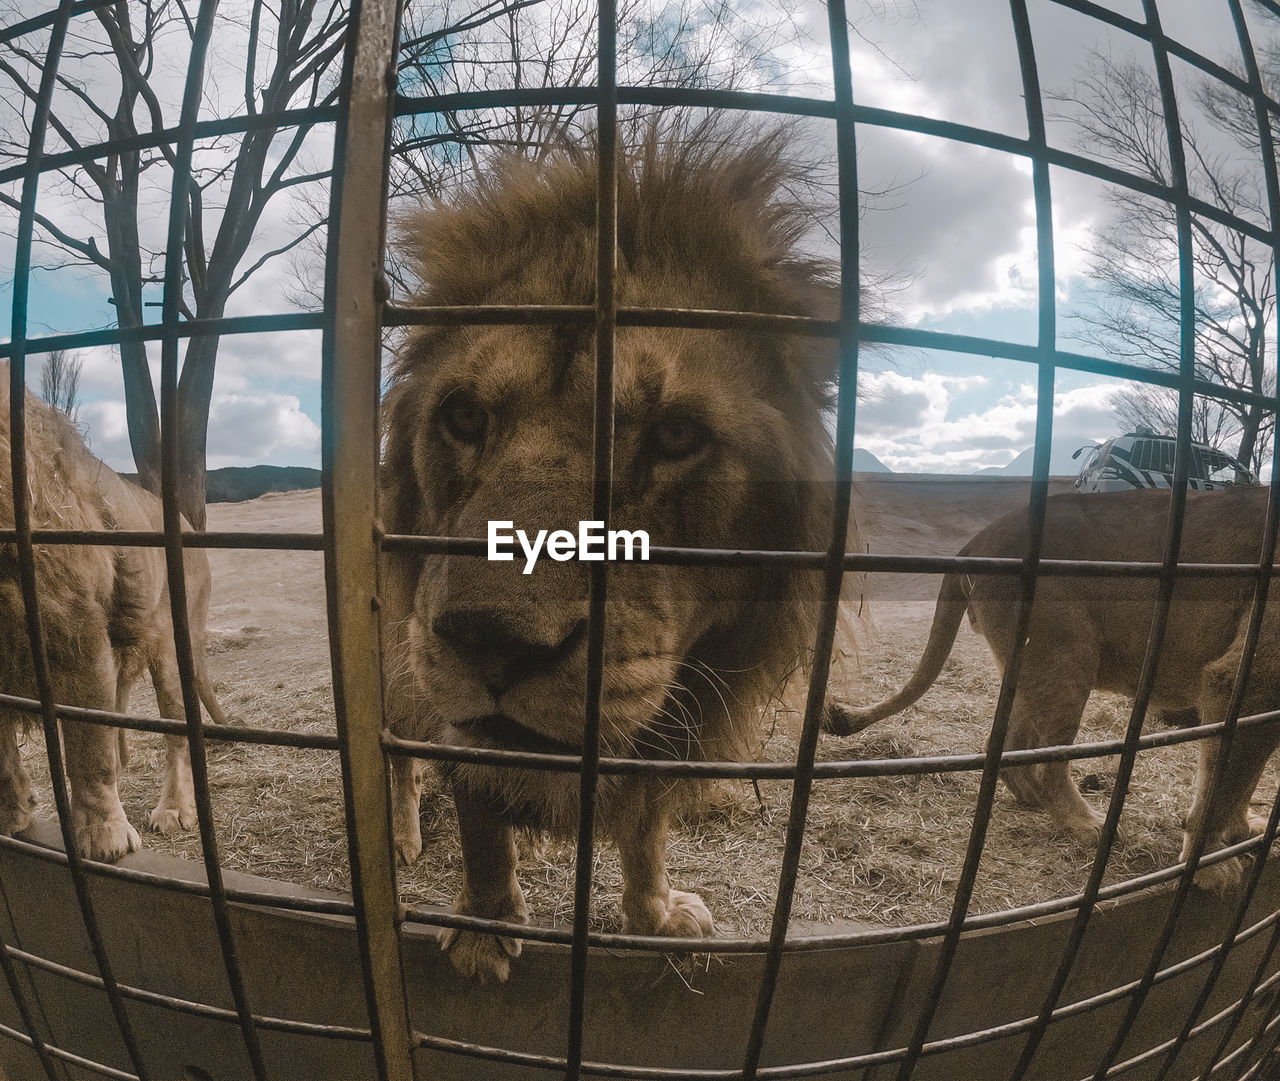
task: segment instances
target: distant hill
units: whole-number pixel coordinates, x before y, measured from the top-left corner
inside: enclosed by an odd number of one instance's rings
[[[1086,441],[1074,436],[1064,440],[1053,439],[1050,452],[1049,475],[1054,476],[1075,476],[1079,471],[1083,458],[1073,460],[1071,455]],[[1033,471],[1034,447],[1030,447],[1019,454],[1004,467],[992,467],[978,471],[978,475],[989,476],[1014,476],[1029,477]]]
[[[268,492],[287,492],[296,490],[318,488],[321,483],[321,470],[308,467],[285,467],[266,465],[257,465],[249,467],[228,467],[210,470],[207,475],[207,503],[240,502],[258,497]]]
[[[257,465],[250,467],[227,467],[209,470],[206,478],[208,503],[241,502],[256,498],[268,492],[282,492],[318,488],[321,484],[321,470],[308,467],[285,467],[266,465]],[[127,479],[136,483],[137,473],[121,473]]]
[[[873,454],[861,448],[855,448],[853,454],[853,471],[858,472],[888,473],[893,471],[885,465]]]

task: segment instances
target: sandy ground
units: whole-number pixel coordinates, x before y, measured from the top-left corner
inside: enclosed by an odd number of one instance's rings
[[[967,842],[978,785],[977,774],[819,782],[815,787],[795,912],[798,925],[818,927],[832,918],[898,924],[947,918]],[[210,667],[226,713],[243,723],[302,731],[334,731],[321,554],[312,552],[212,552],[213,600],[209,623]],[[314,886],[344,889],[348,880],[339,768],[334,753],[214,744],[210,764],[221,858],[226,866]],[[730,783],[676,831],[669,852],[675,884],[702,892],[724,932],[759,934],[768,928],[791,794],[789,783]],[[952,554],[982,525],[1027,502],[1027,483],[1002,479],[908,478],[862,474],[857,486],[857,520],[863,542],[872,552]],[[935,688],[914,708],[850,740],[823,739],[819,754],[824,760],[982,751],[998,688],[998,674],[983,644],[965,627]],[[971,910],[981,913],[1079,891],[1093,855],[1072,845],[1042,816],[1019,806],[1000,788]],[[856,662],[846,655],[833,673],[835,691],[856,703],[874,701],[899,688],[913,667],[928,630],[937,579],[927,575],[881,575],[870,583]],[[1183,802],[1193,774],[1195,750],[1185,746],[1142,754],[1137,766],[1108,880],[1146,872],[1176,861]],[[406,902],[448,903],[460,884],[460,868],[451,803],[442,792],[429,791],[422,806],[426,856],[399,876]],[[318,491],[268,495],[252,502],[210,506],[210,529],[316,532],[321,528]],[[573,874],[571,846],[529,838],[522,846],[522,879],[537,919],[561,921],[569,917]],[[161,760],[156,738],[132,734],[133,759],[121,791],[131,820],[143,827],[158,790]],[[620,880],[615,855],[604,845],[596,861],[596,926],[616,930]],[[1127,718],[1128,702],[1113,696],[1094,695],[1080,739],[1117,736]],[[771,732],[765,757],[784,761],[794,753],[795,706],[784,703],[763,721]],[[1110,793],[1115,761],[1103,759],[1077,765],[1074,774],[1102,810]],[[150,848],[198,859],[200,843],[194,833],[172,838],[143,833]],[[24,750],[38,775],[44,748],[33,739]],[[154,715],[151,691],[141,687],[133,708]],[[1258,790],[1268,804],[1277,787],[1273,769]]]

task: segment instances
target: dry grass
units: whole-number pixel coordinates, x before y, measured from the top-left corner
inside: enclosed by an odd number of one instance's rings
[[[978,790],[978,774],[963,773],[817,782],[793,914],[798,926],[815,931],[834,919],[905,925],[947,918],[964,856]],[[219,841],[224,866],[309,886],[346,890],[348,875],[338,761],[333,753],[214,744],[210,764]],[[669,854],[673,882],[702,893],[723,932],[753,935],[767,932],[792,790],[785,782],[724,782],[709,801],[675,830]],[[849,741],[823,740],[819,758],[888,758],[978,751],[983,745],[997,690],[994,667],[978,642],[967,634],[934,690],[915,708]],[[988,912],[1077,892],[1087,877],[1091,854],[1068,842],[1043,815],[1018,806],[1002,786],[996,801],[971,911]],[[282,678],[264,685],[253,652],[269,647],[253,631],[213,635],[210,661],[225,708],[243,723],[311,733],[334,730],[330,687],[320,665],[281,669]],[[1194,773],[1195,748],[1178,747],[1143,753],[1139,760],[1122,821],[1122,838],[1108,867],[1109,882],[1176,862],[1183,803]],[[399,876],[406,903],[448,904],[460,884],[461,868],[451,801],[442,791],[429,790],[422,804],[425,857]],[[570,920],[574,847],[567,841],[529,836],[522,843],[521,879],[537,918],[559,924]],[[918,641],[885,634],[881,645],[868,648],[863,679],[847,682],[856,699],[869,700],[899,684],[914,662]],[[133,735],[134,756],[121,790],[130,820],[143,824],[154,801],[163,763],[158,738]],[[596,927],[617,930],[620,877],[615,853],[605,845],[595,858]],[[1127,717],[1127,701],[1112,696],[1094,696],[1080,739],[1100,739],[1119,733]],[[1116,762],[1103,758],[1074,767],[1100,808],[1110,794]],[[764,757],[782,762],[794,756],[794,714],[778,711]],[[199,860],[199,838],[193,833],[170,838],[146,835],[151,849]],[[1274,766],[1259,791],[1263,797],[1276,790]],[[37,738],[29,750],[38,770],[42,748]],[[134,705],[154,714],[147,694]],[[42,776],[41,799],[50,806]]]
[[[978,773],[816,782],[793,915],[798,929],[818,931],[835,919],[896,926],[947,918],[967,846],[978,789]],[[334,731],[320,561],[318,553],[214,553],[209,666],[228,716],[250,725],[309,732]],[[320,888],[346,890],[349,878],[337,754],[212,743],[210,767],[221,856],[226,867]],[[726,782],[674,831],[669,853],[672,882],[703,894],[722,932],[755,935],[768,931],[791,798],[789,782]],[[997,672],[984,646],[966,627],[936,686],[918,705],[850,740],[823,740],[818,749],[822,759],[899,757],[982,751],[996,701]],[[970,910],[988,912],[1079,892],[1093,856],[1064,839],[1045,816],[1020,806],[1000,787]],[[1142,753],[1137,764],[1107,880],[1148,872],[1175,862],[1197,754],[1191,745]],[[877,700],[902,685],[922,648],[932,610],[931,602],[894,600],[873,607],[878,631],[861,647],[861,672],[840,670],[834,688],[855,703]],[[448,905],[459,886],[461,871],[452,806],[442,791],[429,791],[422,804],[425,857],[400,876],[405,901]],[[521,878],[536,919],[560,923],[570,919],[574,847],[566,841],[527,837],[522,844]],[[314,497],[301,494],[212,509],[211,528],[313,528],[319,511]],[[159,737],[133,734],[133,759],[120,789],[130,820],[142,827],[158,794],[163,762]],[[596,855],[594,919],[598,928],[617,929],[620,879],[615,853],[605,844]],[[1112,695],[1094,695],[1079,739],[1113,738],[1125,727],[1129,703]],[[781,709],[767,719],[766,759],[786,762],[794,756],[795,712]],[[1073,767],[1097,807],[1104,808],[1115,776],[1115,759],[1095,759]],[[46,814],[51,807],[41,739],[32,736],[24,749]],[[149,849],[200,859],[196,833],[169,838],[143,833]],[[1271,803],[1279,777],[1273,764],[1259,789],[1260,807]],[[135,710],[155,716],[154,700],[145,686],[136,696]]]

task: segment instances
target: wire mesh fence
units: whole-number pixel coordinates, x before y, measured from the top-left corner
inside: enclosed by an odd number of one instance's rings
[[[8,25],[0,42],[29,43],[41,76],[30,106],[26,162],[0,170],[0,184],[17,186],[11,339],[0,350],[9,363],[14,527],[0,537],[15,555],[38,697],[3,688],[3,707],[33,717],[43,730],[62,847],[0,837],[5,852],[66,869],[77,907],[48,918],[81,923],[95,969],[84,972],[3,941],[0,962],[18,1023],[0,1034],[30,1051],[44,1076],[177,1077],[139,1033],[142,1005],[220,1022],[239,1044],[233,1076],[277,1077],[262,1049],[264,1032],[369,1046],[378,1078],[407,1079],[461,1058],[559,1076],[690,1077],[924,1076],[931,1060],[1016,1037],[1012,1079],[1060,1076],[1039,1052],[1057,1024],[1114,1006],[1091,1076],[1173,1076],[1187,1045],[1200,1040],[1195,1077],[1262,1077],[1280,1034],[1277,911],[1257,911],[1280,818],[1279,795],[1261,835],[1212,852],[1207,821],[1192,833],[1184,862],[1104,885],[1132,769],[1143,750],[1264,730],[1280,721],[1280,710],[1241,718],[1245,681],[1263,629],[1280,509],[1273,487],[1255,563],[1210,564],[1179,561],[1192,457],[1192,406],[1204,397],[1276,411],[1275,395],[1213,381],[1198,360],[1194,232],[1200,220],[1220,224],[1274,254],[1280,199],[1272,125],[1279,110],[1260,69],[1256,14],[1280,15],[1270,0],[1226,0],[1241,59],[1232,69],[1165,32],[1156,0],[1126,14],[1090,0],[1052,0],[1149,50],[1160,93],[1169,174],[1154,179],[1051,143],[1027,0],[1009,2],[1025,109],[1026,136],[860,104],[849,49],[851,14],[841,0],[829,0],[831,97],[620,83],[615,4],[602,0],[595,12],[596,61],[591,85],[427,94],[395,82],[401,18],[394,3],[365,0],[347,14],[340,94],[305,107],[211,121],[199,118],[217,4],[202,2],[192,20],[181,110],[155,134],[49,151],[52,101],[75,62],[76,24],[109,5],[98,0],[62,0],[57,8]],[[384,725],[378,562],[386,553],[441,554],[460,562],[484,556],[486,538],[384,533],[377,505],[383,341],[387,329],[441,326],[585,326],[595,349],[591,514],[609,524],[614,476],[614,344],[620,328],[657,327],[821,337],[839,348],[830,538],[822,551],[770,551],[653,547],[651,567],[796,566],[822,578],[822,598],[795,761],[658,761],[601,754],[600,734],[610,570],[606,561],[591,566],[585,711],[581,754],[460,747],[394,735]],[[625,305],[618,294],[616,154],[623,110],[643,105],[820,119],[835,128],[839,316],[831,318]],[[546,104],[589,109],[599,149],[594,304],[423,306],[388,303],[383,276],[393,121],[409,118],[424,130],[459,110]],[[850,544],[855,419],[861,351],[874,344],[926,348],[1035,366],[1035,453],[1024,557],[871,555]],[[1039,320],[1033,345],[868,320],[861,307],[859,144],[867,131],[912,133],[1016,157],[1032,175]],[[818,743],[847,575],[874,572],[1005,576],[1017,584],[1017,621],[984,753],[819,761]],[[616,775],[787,780],[793,786],[769,934],[691,939],[591,930],[597,784]],[[184,530],[179,511],[180,347],[200,337],[225,339],[290,329],[322,332],[323,532],[284,534]],[[402,906],[397,889],[387,778],[391,762],[407,759],[496,764],[578,775],[580,798],[571,927],[550,927]],[[232,316],[185,311],[182,254],[189,239],[194,146],[231,132],[334,128],[322,307],[314,312]],[[789,932],[813,786],[826,780],[962,772],[980,777],[971,825],[947,920],[827,934]],[[201,723],[184,549],[323,552],[337,729],[335,734]],[[136,531],[33,528],[25,447],[27,363],[54,350],[132,343],[159,344],[162,530]],[[1055,392],[1061,372],[1095,373],[1177,392],[1177,441],[1163,558],[1147,563],[1043,558]],[[159,321],[42,336],[29,335],[40,184],[51,172],[145,147],[164,148],[172,170]],[[35,567],[38,548],[62,545],[157,548],[165,559],[184,719],[160,720],[56,701]],[[1056,169],[1094,178],[1167,206],[1176,227],[1180,314],[1177,370],[1061,349],[1052,184]],[[1157,584],[1144,663],[1124,735],[1081,745],[1005,749],[1037,584],[1049,578],[1147,579]],[[350,901],[248,888],[224,876],[206,749],[213,743],[249,743],[338,754],[351,878]],[[586,1055],[592,949],[678,955],[754,955],[760,963],[744,999],[750,1018],[735,1068],[594,1061]],[[171,878],[85,858],[78,847],[63,754],[69,725],[183,736],[189,746],[204,877]],[[420,1025],[408,993],[403,944],[414,927],[486,931],[567,948],[564,1048],[557,1056],[447,1036]],[[1118,755],[1117,777],[1089,874],[1078,894],[978,915],[970,912],[1002,768]],[[817,1060],[785,1059],[766,1048],[788,957],[809,952],[929,942],[927,968],[893,1010],[904,1036]],[[354,919],[366,1019],[357,1025],[324,1024],[261,1013],[251,997],[235,915],[241,906]],[[1236,692],[1225,720],[1143,735],[1176,583],[1195,579],[1245,582],[1253,594]],[[117,979],[102,881],[207,898],[226,990],[213,1004],[158,992]],[[965,935],[1062,916],[1041,1008],[1016,1020],[936,1035]],[[1185,65],[1247,101],[1265,180],[1261,221],[1193,192],[1174,65]],[[1163,885],[1166,907],[1141,943],[1138,978],[1075,998],[1080,961],[1110,902]],[[44,973],[104,997],[121,1042],[118,1063],[95,1062],[50,1036],[37,989]],[[1187,919],[1196,870],[1245,854],[1253,857],[1239,892],[1223,899],[1218,943],[1171,962],[1169,948]],[[1161,989],[1189,971],[1201,977],[1198,993],[1157,1031],[1147,1025]],[[1246,948],[1253,970],[1231,1002],[1214,997],[1224,970]],[[1135,1050],[1134,1032],[1160,1034]]]

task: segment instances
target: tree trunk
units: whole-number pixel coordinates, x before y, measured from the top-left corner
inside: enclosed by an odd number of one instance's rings
[[[206,461],[209,415],[219,338],[216,334],[190,338],[178,387],[179,413],[177,441],[178,473],[178,499],[180,509],[194,528],[203,532],[206,527]],[[209,313],[210,318],[221,318],[222,306],[218,304],[216,313]]]
[[[1263,417],[1263,410],[1255,405],[1251,405],[1241,414],[1241,438],[1236,454],[1237,460],[1247,468],[1253,469],[1255,466],[1254,459],[1256,444]]]

